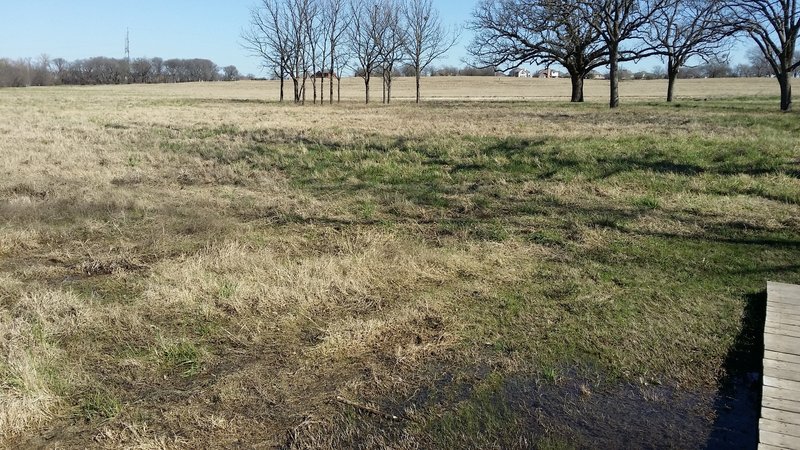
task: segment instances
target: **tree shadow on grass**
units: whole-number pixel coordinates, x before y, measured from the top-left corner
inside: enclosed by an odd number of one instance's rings
[[[767,299],[766,290],[745,296],[746,303],[741,325],[741,330],[729,352],[724,364],[725,375],[721,380],[715,403],[716,418],[713,431],[706,445],[707,449],[754,448],[758,447],[758,423],[760,415],[761,389],[760,378],[762,363],[764,342],[763,338]]]

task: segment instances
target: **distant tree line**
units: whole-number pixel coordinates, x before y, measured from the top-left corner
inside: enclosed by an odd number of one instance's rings
[[[460,67],[449,65],[436,66],[430,65],[420,72],[422,77],[460,76],[493,76],[498,73],[492,68],[477,68],[469,65]],[[410,64],[405,64],[394,68],[392,75],[394,77],[413,77],[417,74],[414,66]],[[356,69],[353,75],[361,78],[363,74],[361,69]]]
[[[382,86],[382,102],[391,103],[393,78],[398,74],[414,76],[416,81],[416,101],[420,102],[420,79],[432,63],[451,49],[458,41],[458,31],[445,28],[431,0],[262,0],[251,11],[250,25],[241,33],[244,46],[255,56],[260,58],[263,67],[280,80],[280,101],[285,99],[285,83],[291,83],[293,102],[305,103],[308,97],[314,103],[325,101],[325,81],[329,80],[327,101],[332,103],[334,99],[334,80],[336,80],[336,99],[340,99],[341,73],[349,69],[364,81],[365,102],[370,103],[371,84],[374,79],[379,79]]]
[[[676,79],[721,78],[731,78],[774,77],[774,73],[757,48],[753,48],[747,54],[747,61],[733,65],[722,56],[709,58],[705,61],[701,60],[695,64],[683,66],[676,75]],[[633,71],[626,69],[620,69],[619,74],[620,80],[646,79],[669,79],[666,67],[658,66],[649,71]],[[795,78],[800,78],[800,69],[791,74]]]
[[[149,83],[174,83],[208,81],[236,81],[242,77],[235,66],[220,67],[208,59],[184,59],[138,58],[132,60],[98,57],[69,61],[59,58],[52,59],[44,54],[34,60],[28,59],[16,60],[0,59],[0,87],[48,86],[53,85],[91,85]]]
[[[728,69],[721,63],[738,36],[747,36],[757,50],[759,63],[729,71],[761,75],[767,67],[780,86],[782,111],[791,110],[791,79],[800,67],[796,44],[800,27],[800,2],[794,0],[481,0],[474,10],[470,26],[475,34],[469,50],[477,66],[507,69],[530,63],[544,65],[557,64],[565,68],[572,82],[572,102],[583,102],[583,82],[591,72],[601,67],[608,67],[610,83],[610,105],[613,109],[619,105],[620,64],[629,61],[638,61],[645,57],[660,56],[666,61],[665,76],[668,80],[667,101],[673,101],[676,81],[691,61],[702,61],[708,69]]]
[[[458,67],[450,65],[446,65],[442,66],[431,66],[422,74],[425,76],[430,76],[434,77],[441,76],[493,76],[497,74],[496,70],[492,67],[484,68],[478,68],[470,66]]]
[[[746,60],[733,66],[723,55],[710,57],[705,60],[699,60],[694,64],[682,66],[676,75],[676,79],[725,78],[773,77],[774,75],[768,63],[757,48],[753,48],[746,54]],[[497,70],[493,67],[483,68],[468,66],[459,67],[451,65],[431,66],[424,71],[423,76],[484,76],[505,75],[506,71]],[[666,66],[657,66],[649,71],[643,70],[636,71],[621,67],[618,71],[619,80],[646,80],[669,79]],[[596,69],[588,73],[586,79],[608,79],[608,73],[602,73]],[[396,76],[413,76],[413,69],[402,67],[396,71]],[[800,78],[800,69],[792,75],[796,78]]]

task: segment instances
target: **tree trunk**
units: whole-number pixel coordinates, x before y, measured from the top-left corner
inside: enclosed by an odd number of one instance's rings
[[[668,85],[667,98],[667,102],[673,102],[674,98],[675,87],[677,76],[677,72],[670,71],[668,75]]]
[[[340,103],[341,99],[341,76],[337,77],[337,103]]]
[[[618,63],[618,46],[615,44],[609,46],[609,61],[610,95],[610,103],[609,101],[610,108],[615,108],[619,107],[619,86]]]
[[[392,82],[391,75],[387,78],[387,102],[385,103],[389,104],[391,101],[391,86]]]
[[[283,103],[284,101],[284,77],[285,76],[281,75],[280,82],[280,102]]]
[[[584,78],[583,74],[579,73],[570,73],[571,83],[572,88],[571,95],[571,102],[578,103],[584,102]]]
[[[296,103],[300,103],[300,89],[299,82],[297,78],[293,78],[294,98],[294,102]]]
[[[332,39],[331,47],[330,64],[330,73],[329,78],[330,76],[329,89],[329,101],[332,106],[333,103],[333,96],[334,92],[333,87],[334,69],[335,65],[335,55],[334,51],[335,45]]]
[[[318,95],[317,90],[317,79],[315,75],[312,79],[313,100],[313,104],[316,105]]]
[[[370,80],[368,76],[364,78],[365,82],[365,103],[369,105],[370,97],[370,93],[369,84]]]
[[[415,74],[416,82],[416,103],[419,104],[421,99],[420,90],[420,85],[421,79],[419,67],[415,68],[416,76]]]
[[[668,81],[667,102],[673,102],[674,98],[675,86],[679,68],[678,67],[671,57],[669,57],[667,66],[668,76]]]
[[[780,85],[781,95],[781,111],[788,112],[792,110],[791,74],[791,73],[787,71],[777,76]]]
[[[324,92],[325,94],[324,83],[325,79],[324,74],[323,75],[320,80],[320,105],[324,105]]]

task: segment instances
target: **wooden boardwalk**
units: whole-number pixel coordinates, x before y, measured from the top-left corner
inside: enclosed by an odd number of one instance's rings
[[[768,287],[767,311],[764,335],[763,385],[761,418],[759,423],[760,449],[800,449],[800,286],[769,282]]]

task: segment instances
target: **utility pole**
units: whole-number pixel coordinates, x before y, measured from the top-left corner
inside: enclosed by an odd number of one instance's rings
[[[126,28],[125,49],[125,53],[126,61],[129,65],[130,63],[130,47],[129,30],[130,29]]]
[[[131,79],[131,67],[130,62],[131,64],[130,55],[130,39],[129,28],[126,28],[125,45],[125,73],[124,77],[125,77],[124,83],[130,83]]]

